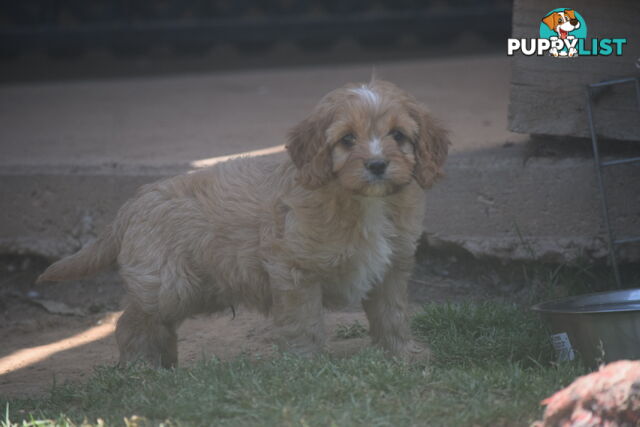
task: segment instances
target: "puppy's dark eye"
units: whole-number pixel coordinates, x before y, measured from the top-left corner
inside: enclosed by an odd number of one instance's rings
[[[355,145],[356,139],[354,135],[350,133],[345,135],[340,139],[340,141],[341,145],[347,148],[351,148]]]
[[[390,133],[390,134],[394,139],[397,143],[403,143],[408,141],[408,139],[401,131],[397,130],[392,130]]]

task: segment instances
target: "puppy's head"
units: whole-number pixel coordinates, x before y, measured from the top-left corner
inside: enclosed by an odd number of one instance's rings
[[[447,155],[449,142],[446,132],[414,98],[391,83],[377,80],[367,84],[349,85],[331,92],[324,97],[309,116],[291,130],[287,147],[290,156],[298,171],[298,181],[306,188],[315,189],[335,179],[345,188],[357,194],[368,196],[385,196],[398,191],[414,179],[424,188],[428,188],[442,173],[441,169]]]

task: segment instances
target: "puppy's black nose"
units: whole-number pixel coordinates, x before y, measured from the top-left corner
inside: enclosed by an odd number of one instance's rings
[[[572,26],[576,26],[578,23],[579,22],[578,19],[572,19],[571,18],[570,23]]]
[[[388,163],[388,162],[384,160],[380,160],[376,159],[377,160],[370,160],[365,163],[365,167],[373,174],[378,176],[383,174],[386,170]]]

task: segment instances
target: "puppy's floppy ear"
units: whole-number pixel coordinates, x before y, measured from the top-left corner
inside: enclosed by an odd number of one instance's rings
[[[574,10],[570,9],[566,9],[565,8],[564,13],[570,17],[570,19],[576,19]]]
[[[326,140],[326,131],[332,121],[332,116],[329,111],[320,108],[315,111],[291,130],[288,135],[287,151],[298,171],[297,179],[302,186],[309,189],[314,189],[320,187],[330,181],[333,175],[331,153],[330,147]]]
[[[431,187],[435,181],[443,175],[442,167],[447,157],[450,143],[447,130],[442,127],[428,112],[424,106],[418,103],[412,103],[409,108],[411,115],[418,124],[419,129],[415,137],[415,149],[416,163],[414,172],[416,180],[421,187],[425,189]]]
[[[556,17],[557,13],[554,12],[547,16],[542,19],[542,22],[546,24],[550,30],[555,31],[556,21]]]

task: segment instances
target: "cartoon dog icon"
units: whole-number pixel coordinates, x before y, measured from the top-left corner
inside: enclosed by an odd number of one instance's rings
[[[558,34],[558,36],[550,37],[551,42],[559,39],[563,40],[566,39],[571,40],[576,38],[568,33],[580,28],[580,21],[576,18],[574,10],[570,9],[564,9],[564,10],[554,12],[542,19],[542,22],[547,25],[550,29]],[[572,47],[568,51],[563,49],[559,51],[555,47],[549,50],[550,54],[556,57],[573,57],[578,55],[576,47]]]

